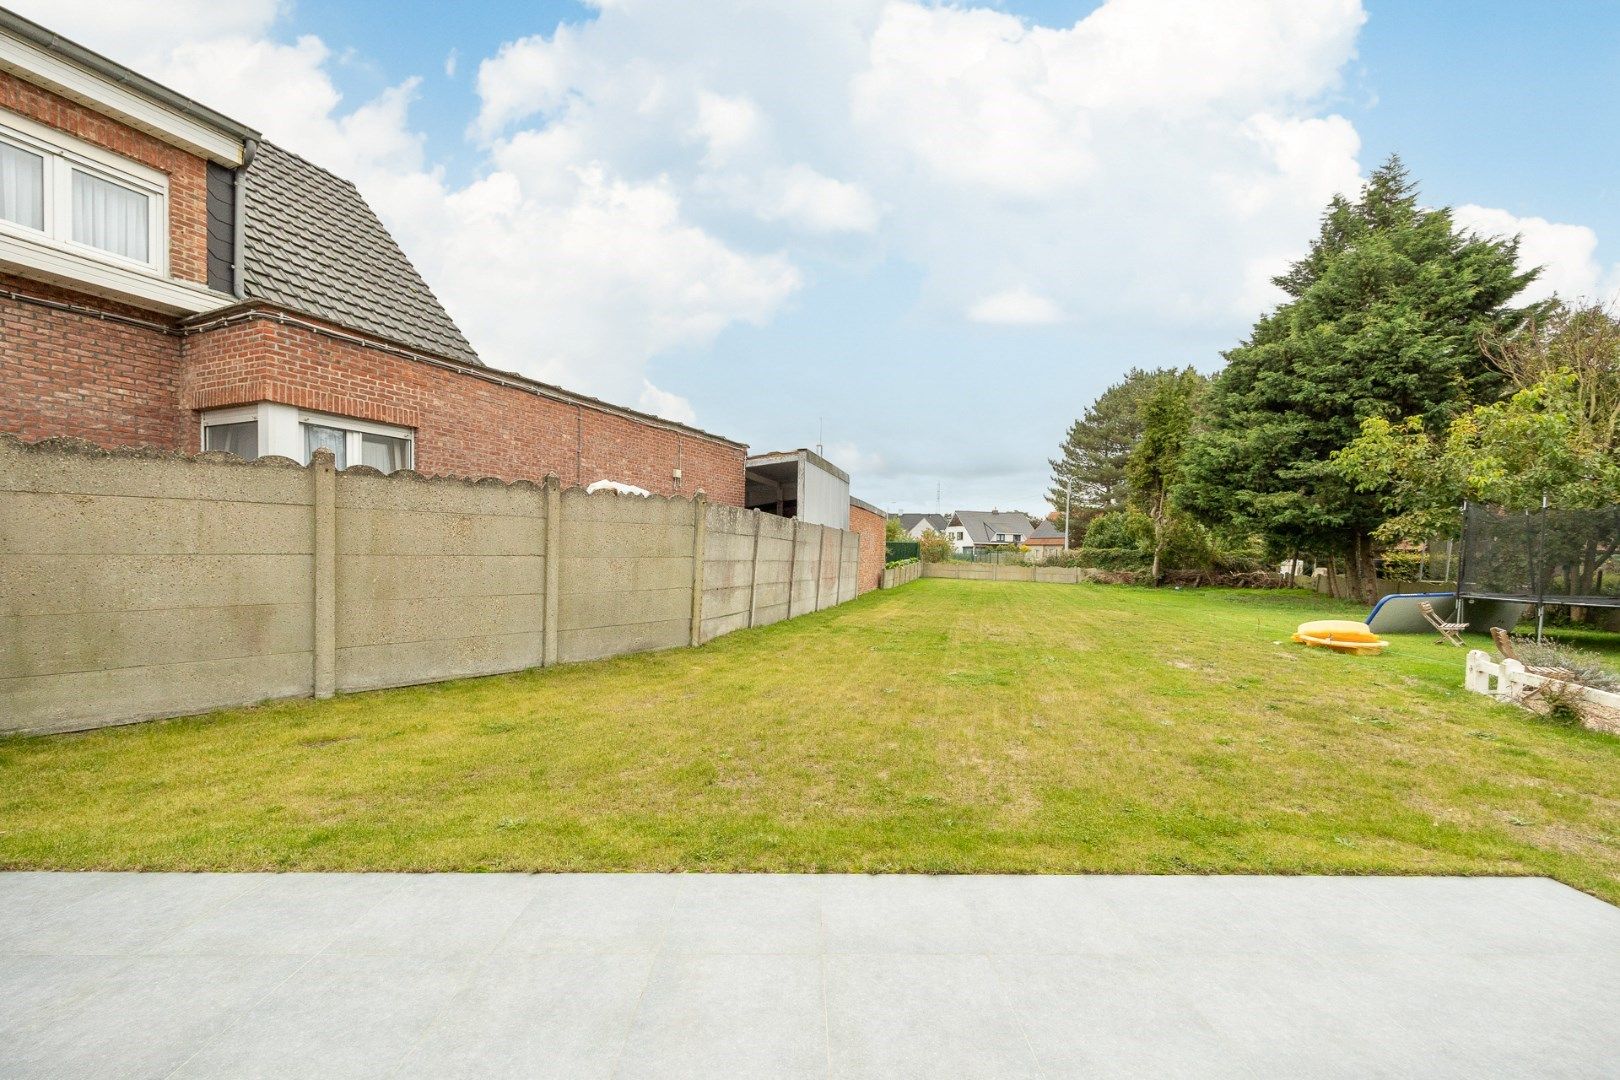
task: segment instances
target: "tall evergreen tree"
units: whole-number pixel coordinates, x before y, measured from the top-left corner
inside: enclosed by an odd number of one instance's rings
[[[1065,506],[1067,484],[1072,477],[1075,523],[1063,523],[1069,530],[1071,544],[1079,545],[1081,538],[1077,525],[1098,513],[1123,509],[1127,503],[1125,467],[1141,432],[1140,408],[1158,377],[1174,373],[1169,369],[1147,370],[1132,367],[1123,380],[1107,388],[1069,428],[1057,459],[1049,459],[1052,477],[1048,500],[1061,517]]]
[[[1180,505],[1206,518],[1261,532],[1277,546],[1343,555],[1354,588],[1364,596],[1372,586],[1372,534],[1385,515],[1376,492],[1357,491],[1330,463],[1331,454],[1352,442],[1366,418],[1420,416],[1440,426],[1464,407],[1499,397],[1504,381],[1480,353],[1479,340],[1522,323],[1530,309],[1507,305],[1536,275],[1516,271],[1517,242],[1456,233],[1449,209],[1423,209],[1405,167],[1394,157],[1373,173],[1355,202],[1336,197],[1323,215],[1320,233],[1307,255],[1275,280],[1290,298],[1256,324],[1247,340],[1224,354],[1227,362],[1208,395],[1203,426],[1188,448],[1177,498]]]

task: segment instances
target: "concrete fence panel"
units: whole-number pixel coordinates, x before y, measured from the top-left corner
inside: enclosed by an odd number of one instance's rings
[[[758,520],[760,530],[757,560],[755,566],[756,580],[753,592],[753,626],[764,626],[787,618],[797,550],[795,539],[796,521],[762,513]]]
[[[314,662],[312,476],[308,470],[292,466],[57,450],[0,438],[0,730],[65,730],[312,692]]]
[[[514,670],[543,663],[546,528],[544,489],[534,484],[471,484],[443,479],[389,478],[362,470],[348,470],[335,476],[335,689],[359,690]]]
[[[327,454],[306,468],[280,458],[248,464],[227,455],[174,456],[51,443],[28,445],[0,435],[0,732],[75,730],[287,697],[407,685],[699,643],[855,598],[859,539],[852,533],[689,499],[562,491],[554,477],[544,485],[333,469]]]

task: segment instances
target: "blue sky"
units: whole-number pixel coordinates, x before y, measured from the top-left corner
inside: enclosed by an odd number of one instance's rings
[[[201,0],[131,4],[128,11],[72,0],[20,10],[263,128],[270,137],[356,179],[489,361],[683,419],[768,449],[824,443],[854,475],[856,493],[892,509],[961,508],[1042,510],[1047,458],[1086,403],[1131,365],[1194,364],[1209,371],[1273,298],[1264,280],[1307,243],[1321,202],[1396,150],[1432,202],[1468,208],[1462,217],[1480,229],[1521,231],[1560,291],[1606,295],[1620,284],[1620,9],[1610,3],[1233,0],[1215,21],[1177,0],[1008,3],[982,8],[840,0],[774,7],[719,0],[697,7],[619,0],[602,10],[576,3],[281,2],[246,0],[223,13]]]

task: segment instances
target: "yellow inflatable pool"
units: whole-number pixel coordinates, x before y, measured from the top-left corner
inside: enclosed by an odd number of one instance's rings
[[[1347,620],[1317,620],[1301,624],[1293,637],[1294,641],[1314,647],[1323,647],[1343,652],[1375,655],[1385,650],[1389,643],[1380,639],[1366,624]]]

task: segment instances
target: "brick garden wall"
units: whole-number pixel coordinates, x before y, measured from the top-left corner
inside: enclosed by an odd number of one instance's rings
[[[169,248],[170,272],[173,277],[207,284],[207,251],[206,160],[161,141],[145,133],[0,70],[0,107],[167,174],[169,181]]]
[[[852,503],[850,510],[850,529],[859,536],[858,587],[861,593],[879,587],[885,562],[886,518]]]

